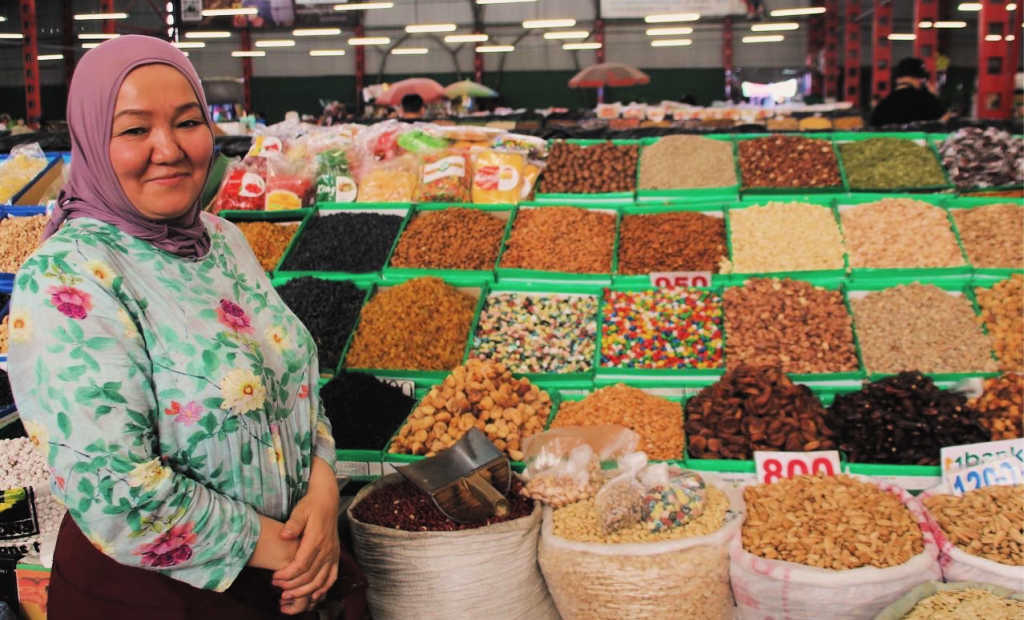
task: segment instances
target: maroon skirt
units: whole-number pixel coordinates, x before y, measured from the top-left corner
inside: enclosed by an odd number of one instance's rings
[[[96,549],[69,516],[65,515],[60,527],[56,544],[48,596],[47,611],[49,620],[188,620],[206,618],[221,620],[271,620],[307,618],[312,615],[287,616],[278,612],[281,590],[271,585],[272,571],[245,567],[227,591],[221,593],[194,587],[154,571],[122,565]]]

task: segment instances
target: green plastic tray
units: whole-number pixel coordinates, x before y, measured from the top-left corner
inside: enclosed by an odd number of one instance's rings
[[[738,154],[734,136],[730,134],[710,134],[702,137],[714,140],[730,142],[732,146],[733,165],[737,183],[729,186],[676,189],[639,189],[639,176],[641,162],[638,158],[636,202],[641,203],[661,204],[665,205],[674,203],[694,201],[701,202],[712,200],[738,201],[740,187],[739,180],[740,176],[737,167]],[[641,139],[642,146],[641,150],[646,147],[655,144],[660,138],[651,138]]]
[[[624,201],[632,202],[636,195],[635,191],[599,193],[543,193],[537,190],[533,203],[538,204],[578,206],[591,205],[599,205],[609,203],[620,203]],[[569,139],[564,142],[586,147],[604,143],[609,140],[597,139]],[[616,145],[642,145],[642,141],[633,139],[615,139],[610,141]],[[555,140],[549,140],[549,145],[555,142]]]
[[[847,192],[847,188],[839,156],[834,144],[829,140],[828,134],[822,134],[808,135],[804,132],[782,132],[776,133],[739,134],[735,135],[736,151],[737,177],[739,181],[741,197],[754,196],[769,196],[777,194],[791,195],[796,194],[835,194]],[[781,136],[806,138],[823,140],[831,144],[837,164],[837,169],[840,174],[840,185],[824,187],[764,187],[746,188],[743,183],[742,170],[740,163],[739,142],[766,137]]]
[[[1015,191],[1024,191],[1024,184],[1013,184],[989,187],[978,187],[978,186],[962,189],[954,184],[955,190],[958,196],[969,196],[973,193],[986,192]],[[943,134],[929,133],[927,138],[929,143],[939,156],[940,164],[945,172],[948,180],[953,183],[949,171],[942,160],[939,148],[942,142],[952,134]],[[998,197],[992,197],[998,200]]]
[[[945,204],[950,216],[950,223],[959,242],[965,259],[970,263],[970,258],[963,244],[959,228],[954,215],[956,211],[970,209],[988,205],[1001,204],[1015,204],[1024,209],[1024,199],[993,197],[959,197],[949,199]],[[987,275],[999,277],[1007,277],[1019,273],[1024,273],[1024,267],[1018,268],[1007,267],[1003,268],[978,267],[971,264],[972,273],[976,275]]]
[[[299,227],[292,236],[286,248],[274,269],[269,274],[277,273],[285,257],[290,251],[295,241],[303,231],[307,221],[315,213],[313,208],[279,211],[224,211],[219,215],[232,222],[250,222],[261,221],[277,223],[282,222],[299,222]]]
[[[874,132],[852,133],[845,132],[841,134],[833,134],[833,143],[849,192],[854,193],[866,192],[870,193],[885,192],[951,192],[954,188],[934,144],[929,141],[926,134],[922,132]],[[866,140],[874,138],[892,138],[916,142],[930,150],[945,180],[942,184],[926,186],[898,187],[859,188],[854,188],[850,183],[840,147],[841,144]]]
[[[526,282],[536,281],[573,284],[580,283],[598,285],[607,285],[611,283],[612,275],[617,270],[619,231],[619,227],[621,219],[620,204],[606,205],[571,205],[588,210],[613,212],[615,216],[615,233],[613,238],[612,259],[611,270],[607,273],[577,273],[501,267],[501,263],[504,256],[508,240],[515,225],[515,220],[522,209],[533,208],[544,208],[545,205],[534,203],[524,203],[516,209],[507,228],[501,246],[495,269],[497,281]]]

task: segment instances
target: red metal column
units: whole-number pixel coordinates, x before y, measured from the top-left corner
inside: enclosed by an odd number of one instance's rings
[[[245,110],[247,114],[254,114],[254,109],[252,103],[251,85],[252,75],[252,59],[249,57],[242,57],[243,72],[243,94]],[[241,31],[241,47],[243,51],[250,51],[252,46],[251,37],[251,33],[248,26]]]
[[[892,46],[887,36],[892,33],[892,8],[890,0],[874,0],[872,32],[872,63],[871,106],[875,105],[890,92],[891,83]]]
[[[40,81],[38,59],[38,45],[36,11],[35,0],[20,0],[20,18],[23,37],[22,48],[26,104],[26,124],[33,128],[38,128],[42,117],[40,90]]]
[[[479,43],[474,43],[474,53],[473,57],[474,75],[474,80],[478,83],[483,83],[483,75],[484,63],[483,54],[475,51],[475,48],[479,46]],[[474,34],[482,34],[480,27],[474,29]]]
[[[722,64],[725,75],[725,94],[727,99],[730,99],[732,95],[733,61],[733,20],[731,16],[727,16],[723,19],[722,32]]]
[[[936,62],[938,54],[938,31],[932,26],[925,28],[920,27],[921,22],[928,22],[932,24],[939,19],[939,0],[915,0],[914,13],[914,26],[913,30],[915,37],[913,48],[913,53],[915,57],[922,59],[929,74],[929,82],[933,88],[936,83]]]
[[[824,3],[826,7],[825,22],[824,75],[825,81],[824,94],[825,98],[833,98],[840,99],[842,95],[838,92],[839,74],[838,52],[839,40],[839,0],[828,0]]]
[[[1010,32],[1010,27],[1016,24],[1016,20],[1006,9],[1006,4],[1001,0],[984,0],[978,19],[978,86],[976,115],[979,119],[996,120],[1005,120],[1011,117],[1012,110],[1014,75],[1018,60],[1010,54],[1015,48],[1016,38],[1020,35],[1019,28]],[[1010,42],[1005,41],[1004,37],[1009,34],[1014,34],[1014,40]]]
[[[846,7],[844,54],[844,92],[842,98],[856,106],[860,105],[860,83],[861,61],[862,56],[860,26],[857,20],[860,10],[860,0],[847,0]]]
[[[63,17],[62,40],[64,48],[64,57],[63,62],[65,74],[65,97],[69,91],[76,62],[76,48],[75,26],[73,16],[74,13],[72,0],[63,0]]]
[[[111,13],[115,12],[114,4],[114,0],[100,0],[100,12],[105,13]],[[116,20],[103,20],[103,32],[109,34],[115,33],[116,25]]]
[[[811,94],[821,96],[823,92],[823,83],[822,76],[825,71],[821,58],[825,43],[825,16],[817,15],[808,19],[807,44],[807,51],[805,59],[805,67],[811,71]]]
[[[363,96],[362,92],[364,85],[366,67],[365,50],[365,46],[355,46],[355,87],[356,105],[357,109],[362,109]],[[365,36],[365,29],[361,22],[356,26],[355,33],[356,38]]]
[[[605,43],[605,21],[602,19],[596,19],[594,26],[594,35],[595,41],[601,45],[596,51],[596,63],[604,63],[606,58]]]

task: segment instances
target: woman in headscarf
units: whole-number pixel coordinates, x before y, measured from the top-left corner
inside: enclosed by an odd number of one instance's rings
[[[52,466],[53,490],[69,509],[57,539],[49,596],[50,620],[95,619],[268,618],[305,612],[322,597],[337,577],[339,554],[334,442],[318,398],[318,357],[310,334],[274,291],[242,234],[228,222],[201,212],[198,200],[210,167],[214,141],[201,82],[188,60],[170,44],[148,36],[121,36],[84,54],[73,76],[67,108],[73,150],[71,174],[46,231],[48,239],[17,273],[12,305],[11,381],[27,432]]]

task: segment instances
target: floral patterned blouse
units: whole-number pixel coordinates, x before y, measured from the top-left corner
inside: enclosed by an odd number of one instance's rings
[[[151,569],[200,588],[224,591],[252,556],[260,530],[257,513],[283,521],[306,491],[313,455],[334,466],[334,442],[318,396],[318,365],[315,345],[308,331],[275,292],[242,234],[231,223],[203,213],[213,246],[203,259],[182,259],[91,218],[71,219],[25,263],[16,277],[10,315],[10,378],[23,421],[32,440],[46,454],[53,473],[53,489],[92,544],[122,564]]]

